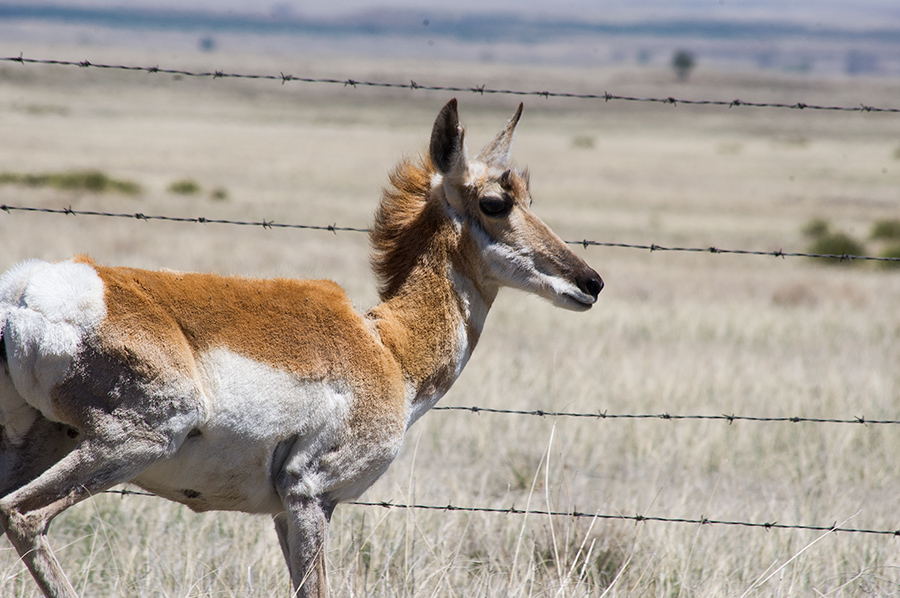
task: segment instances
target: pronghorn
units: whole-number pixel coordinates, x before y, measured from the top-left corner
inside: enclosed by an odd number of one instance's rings
[[[576,312],[591,308],[603,286],[602,278],[531,212],[527,174],[508,167],[510,147],[523,105],[501,131],[474,159],[468,159],[454,99],[436,117],[427,154],[418,161],[402,161],[391,175],[371,228],[372,266],[380,285],[380,305],[359,314],[337,283],[317,280],[258,279],[101,266],[84,256],[61,262],[25,261],[0,277],[0,517],[4,530],[46,597],[76,596],[45,537],[51,520],[71,505],[125,481],[198,511],[229,510],[272,515],[296,596],[325,596],[325,550],[328,524],[336,504],[357,498],[384,472],[398,452],[406,430],[446,393],[469,359],[499,288],[505,285],[533,293]]]

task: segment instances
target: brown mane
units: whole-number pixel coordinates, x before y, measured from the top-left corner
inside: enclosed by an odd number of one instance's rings
[[[372,248],[371,264],[378,283],[380,299],[384,301],[395,295],[414,267],[421,256],[426,254],[443,221],[439,207],[428,201],[432,178],[436,171],[427,155],[415,161],[408,159],[402,160],[389,175],[389,185],[383,189],[381,201],[376,211],[373,225],[370,232],[370,241]]]

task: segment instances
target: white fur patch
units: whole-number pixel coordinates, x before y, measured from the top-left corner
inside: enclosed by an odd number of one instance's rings
[[[133,481],[167,498],[184,502],[184,490],[198,494],[191,506],[200,509],[221,509],[263,513],[276,513],[284,509],[271,480],[273,455],[279,442],[297,437],[291,450],[284,458],[283,468],[297,474],[311,497],[327,490],[325,478],[336,473],[319,471],[317,459],[341,440],[340,433],[345,427],[353,398],[350,392],[337,384],[299,379],[291,374],[224,349],[215,349],[201,356],[198,361],[202,384],[209,408],[206,421],[199,426],[200,435],[187,439],[173,456],[152,466]]]
[[[16,305],[23,294],[27,283],[33,271],[43,268],[50,264],[41,260],[35,259],[30,259],[14,265],[0,276],[0,310],[4,310]],[[3,318],[4,312],[0,311],[0,321],[4,321]]]
[[[0,320],[3,326],[2,332],[7,352],[10,376],[19,396],[11,396],[7,391],[0,395],[0,410],[11,412],[18,410],[23,399],[50,419],[55,419],[50,402],[50,390],[64,380],[86,336],[95,330],[105,317],[104,284],[93,268],[85,264],[68,261],[54,264],[33,260],[18,265],[0,277]]]
[[[593,303],[593,298],[581,291],[574,283],[551,272],[543,271],[537,266],[535,258],[528,247],[517,248],[493,239],[484,230],[473,227],[474,235],[480,246],[486,263],[496,281],[500,284],[535,294],[550,301],[556,306],[571,309],[579,309],[576,299],[585,304]]]

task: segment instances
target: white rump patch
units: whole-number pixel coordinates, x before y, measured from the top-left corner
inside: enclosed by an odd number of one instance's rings
[[[10,396],[9,391],[0,395],[0,411],[11,413],[20,411],[23,400],[51,419],[56,419],[52,411],[49,394],[52,388],[64,380],[86,336],[96,330],[106,315],[103,281],[90,265],[68,261],[54,264],[32,259],[16,266],[0,277],[0,321],[8,359],[10,376],[19,396]]]

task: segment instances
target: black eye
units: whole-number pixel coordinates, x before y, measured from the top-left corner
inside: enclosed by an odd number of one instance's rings
[[[479,206],[482,212],[486,215],[495,217],[504,215],[511,210],[513,203],[509,196],[499,197],[501,196],[486,196],[480,199]]]

